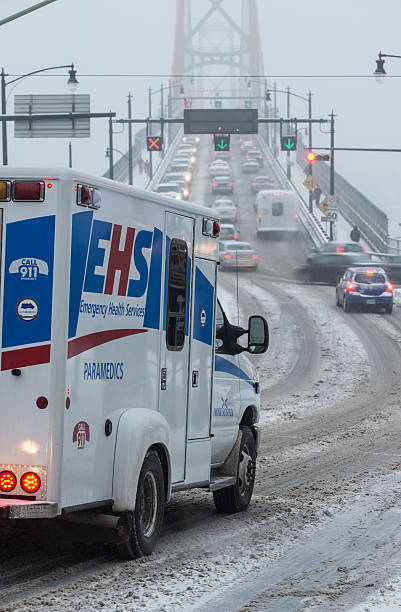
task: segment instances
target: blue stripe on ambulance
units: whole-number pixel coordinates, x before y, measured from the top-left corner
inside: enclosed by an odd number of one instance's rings
[[[231,362],[224,358],[219,355],[215,355],[215,372],[224,372],[232,375],[243,380],[252,386],[254,386],[254,380],[250,379],[248,374],[242,370],[237,366]]]
[[[79,315],[79,310],[85,274],[86,264],[93,217],[93,211],[76,213],[72,215],[72,235],[70,288],[69,319],[69,327],[68,338],[75,337],[77,328]]]
[[[160,310],[161,290],[162,256],[163,234],[159,229],[155,228],[154,227],[151,259],[148,286],[144,319],[144,327],[155,329],[159,329],[160,323]]]
[[[34,343],[50,341],[51,336],[54,249],[55,215],[36,218],[6,224],[5,272],[3,309],[2,342],[3,348]],[[45,262],[47,266],[46,272],[42,273],[36,269],[36,276],[32,278],[25,278],[20,266],[15,270],[9,265],[23,258]],[[37,316],[28,322],[17,315],[17,305],[24,298],[31,301],[35,301],[39,309]]]
[[[194,314],[193,335],[194,339],[198,340],[206,344],[212,345],[214,293],[214,289],[213,286],[202,272],[196,266],[195,275],[195,286],[194,309]]]

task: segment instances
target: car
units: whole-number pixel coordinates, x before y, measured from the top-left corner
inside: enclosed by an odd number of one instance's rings
[[[212,193],[233,193],[234,189],[233,186],[233,182],[231,176],[215,176],[212,181],[211,188]]]
[[[210,165],[209,170],[210,177],[211,176],[217,176],[217,175],[221,176],[225,174],[230,175],[231,173],[231,169],[229,165],[225,162],[214,162]]]
[[[173,164],[180,163],[182,164],[185,163],[192,166],[196,163],[197,159],[195,155],[196,154],[190,153],[189,152],[178,156],[174,157],[171,163]]]
[[[250,160],[249,160],[244,161],[241,166],[242,172],[247,173],[252,173],[258,170],[260,167],[259,163],[255,160]]]
[[[238,240],[239,236],[239,230],[237,230],[233,224],[222,223],[221,225],[220,223],[220,240]]]
[[[184,135],[181,142],[195,146],[200,142],[200,137],[198,136]]]
[[[245,158],[248,159],[246,160],[252,159],[258,162],[260,167],[264,166],[264,161],[262,153],[258,150],[249,150],[247,153]]]
[[[347,253],[351,252],[356,253],[360,253],[362,252],[367,253],[368,249],[355,242],[345,242],[329,241],[331,242],[324,243],[313,249],[311,253]]]
[[[228,221],[232,222],[238,219],[238,211],[232,200],[226,199],[216,199],[211,210],[222,220]]]
[[[170,179],[170,175],[166,175],[164,180],[168,183],[173,183],[178,185],[179,186],[181,195],[183,200],[188,200],[190,194],[190,190],[187,183],[186,183],[182,177],[181,178],[177,177],[176,173],[172,174]]]
[[[386,313],[391,314],[393,307],[393,287],[384,269],[380,267],[351,267],[346,269],[345,273],[340,279],[336,287],[336,306],[342,306],[345,312],[350,312],[356,308],[367,307],[372,308],[376,310],[384,308]]]
[[[245,268],[255,270],[257,269],[258,265],[259,254],[255,250],[249,243],[236,241],[220,241],[219,254],[220,267],[222,270],[229,269],[233,269]]]
[[[294,271],[295,278],[306,282],[321,282],[329,284],[336,284],[338,280],[344,273],[347,268],[354,265],[357,266],[372,265],[367,254],[363,252],[350,252],[344,253],[330,252],[316,253],[312,256],[308,256],[306,263],[302,266],[297,267]]]
[[[256,145],[254,145],[252,141],[246,141],[241,144],[240,149],[241,154],[245,155],[251,150],[255,150],[257,149]]]
[[[391,283],[401,284],[401,255],[383,254],[379,255],[371,255],[370,259],[373,265],[377,265],[383,268],[389,278]]]
[[[197,147],[193,145],[189,144],[181,144],[176,151],[176,155],[179,156],[181,155],[190,153],[191,154],[196,154],[197,152]]]
[[[220,161],[224,159],[227,159],[231,157],[231,152],[229,151],[215,151],[215,155],[216,161]]]
[[[181,164],[175,163],[171,165],[169,170],[169,174],[174,173],[180,173],[181,175],[188,183],[192,181],[192,167],[187,165],[188,164]]]
[[[261,190],[265,190],[274,189],[275,185],[274,181],[270,178],[266,176],[256,176],[251,179],[251,192],[253,193],[258,192]]]
[[[155,192],[160,194],[164,194],[174,192],[178,194],[181,192],[180,187],[177,182],[164,182],[166,183],[161,183],[155,188]]]

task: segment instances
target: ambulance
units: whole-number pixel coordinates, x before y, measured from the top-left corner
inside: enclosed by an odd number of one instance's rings
[[[0,526],[11,519],[54,519],[94,525],[113,534],[116,549],[121,557],[133,558],[153,552],[162,527],[164,508],[173,492],[193,488],[204,488],[212,492],[219,512],[233,513],[247,509],[252,495],[259,438],[260,387],[251,361],[244,353],[263,354],[268,346],[268,325],[262,316],[251,316],[247,330],[230,323],[217,298],[219,223],[209,209],[66,169],[3,168],[0,172],[0,338]]]

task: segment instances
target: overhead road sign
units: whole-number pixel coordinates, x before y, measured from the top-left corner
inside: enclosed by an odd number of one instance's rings
[[[228,134],[224,135],[216,134],[214,136],[214,143],[215,151],[219,152],[224,151],[229,151],[230,149],[230,135]]]
[[[318,184],[318,181],[313,176],[309,175],[305,180],[303,183],[306,188],[310,191],[313,191]]]
[[[29,120],[15,122],[14,134],[16,138],[77,138],[90,137],[90,118],[68,119],[63,120],[50,118],[52,114],[75,113],[90,114],[90,98],[89,94],[74,94],[58,95],[54,95],[16,95],[14,99],[15,114],[27,115],[34,114],[48,114],[50,119],[42,120],[37,120],[33,117]]]
[[[258,134],[258,109],[184,109],[184,134]]]
[[[162,136],[148,136],[147,139],[147,151],[153,151],[158,152],[162,151],[162,148],[163,140]]]
[[[281,138],[281,150],[284,151],[295,151],[297,147],[297,136],[286,136],[282,135]]]

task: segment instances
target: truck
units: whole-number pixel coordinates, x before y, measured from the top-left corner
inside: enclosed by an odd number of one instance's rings
[[[0,304],[1,334],[0,523],[30,519],[34,522],[50,519],[97,526],[109,534],[120,557],[133,558],[153,552],[161,530],[165,505],[173,492],[199,487],[212,492],[217,511],[231,513],[246,510],[252,497],[259,437],[260,386],[253,365],[247,355],[263,354],[269,345],[268,324],[262,316],[250,316],[247,329],[231,324],[217,299],[219,220],[206,208],[66,168],[4,168],[0,171]]]
[[[268,237],[281,238],[296,237],[301,229],[299,215],[299,198],[295,191],[290,190],[272,189],[259,191],[256,198],[254,207],[257,213],[256,224],[256,230],[257,238]]]

